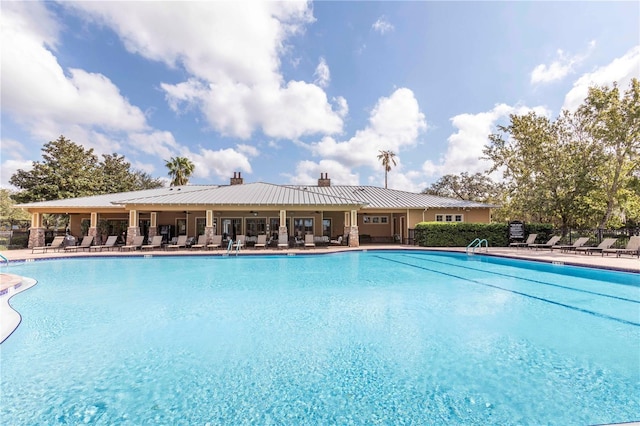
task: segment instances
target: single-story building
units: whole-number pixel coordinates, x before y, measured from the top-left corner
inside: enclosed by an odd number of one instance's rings
[[[98,245],[109,235],[120,235],[127,244],[131,244],[135,236],[143,235],[149,238],[161,234],[167,239],[178,235],[197,236],[205,234],[208,239],[219,233],[234,239],[239,234],[250,238],[264,233],[274,240],[287,241],[294,236],[310,234],[327,239],[342,236],[349,246],[359,246],[361,240],[376,242],[407,242],[410,230],[419,222],[428,221],[490,223],[493,205],[370,186],[332,185],[328,175],[323,172],[316,185],[281,185],[259,182],[245,184],[240,173],[234,173],[229,185],[188,185],[41,202],[35,202],[17,205],[31,213],[29,248],[45,246],[45,231],[42,221],[42,214],[68,214],[70,219],[69,232],[73,236],[93,235]]]

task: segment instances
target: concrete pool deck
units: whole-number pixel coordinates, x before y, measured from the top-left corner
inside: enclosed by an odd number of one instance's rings
[[[487,250],[483,249],[476,252],[476,255],[487,255],[526,260],[531,260],[549,263],[570,265],[622,271],[640,273],[640,259],[636,256],[625,255],[618,257],[614,255],[603,256],[598,253],[590,254],[580,254],[573,252],[563,252],[547,250],[536,250],[521,248],[497,247],[489,247]],[[184,249],[172,250],[118,251],[84,252],[60,252],[34,253],[29,249],[21,250],[5,250],[0,253],[11,262],[28,261],[34,260],[83,257],[152,256],[236,256],[235,250],[228,254],[226,250],[196,250]],[[352,248],[344,246],[330,246],[305,249],[301,248],[279,249],[272,248],[262,249],[245,248],[236,253],[241,256],[254,255],[291,255],[322,254],[349,251],[392,250],[410,250],[465,252],[467,248],[433,248],[398,245],[363,245],[356,248]]]

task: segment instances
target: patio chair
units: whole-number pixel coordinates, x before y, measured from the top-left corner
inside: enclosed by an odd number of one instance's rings
[[[314,235],[312,234],[306,234],[305,237],[304,244],[304,248],[309,248],[313,247],[314,248],[316,247]]]
[[[149,244],[141,246],[141,250],[150,250],[158,248],[158,249],[161,248],[162,244],[163,236],[161,235],[156,235],[158,236],[154,236]]]
[[[537,238],[537,233],[532,233],[534,234],[529,234],[527,240],[523,242],[516,242],[510,243],[509,247],[515,247],[517,248],[522,247],[526,247],[534,243],[536,238]]]
[[[342,245],[343,237],[344,236],[338,236],[338,238],[334,240],[330,240],[330,244],[333,245],[338,245],[338,246]]]
[[[70,251],[76,252],[79,250],[83,250],[90,249],[91,245],[93,242],[93,236],[84,236],[82,241],[80,245],[76,246],[77,245],[63,247],[65,251],[67,251],[72,252]]]
[[[257,236],[257,240],[254,246],[254,248],[265,248],[266,250],[267,242],[266,234],[262,234]]]
[[[245,247],[246,238],[245,235],[237,235],[236,238],[235,242],[233,243],[232,248],[235,250],[239,250]]]
[[[621,256],[619,255],[626,254],[637,255],[640,259],[640,236],[632,236],[627,243],[626,248],[606,248],[602,250],[602,257],[606,252],[607,256],[610,253],[615,253],[617,258]]]
[[[617,238],[606,238],[596,247],[584,247],[586,246],[576,248],[576,253],[583,253],[592,254],[595,252],[601,252],[605,249],[608,249],[616,242]]]
[[[65,240],[65,236],[58,236],[53,239],[53,241],[48,245],[47,245],[39,247],[33,247],[32,249],[32,253],[35,253],[36,250],[41,251],[45,253],[49,250],[58,250],[63,248],[64,246]]]
[[[208,249],[217,249],[221,248],[222,240],[222,235],[213,235],[211,242],[205,247]]]
[[[552,252],[555,249],[559,249],[562,251],[567,251],[574,250],[579,247],[584,246],[584,245],[589,239],[589,237],[580,237],[571,245],[555,245],[551,247]]]
[[[144,236],[135,236],[133,240],[131,245],[125,245],[120,247],[120,251],[127,251],[140,249],[142,247],[144,240]]]
[[[118,236],[109,236],[106,241],[105,244],[101,245],[91,246],[89,248],[90,252],[92,250],[97,251],[101,251],[104,249],[111,251],[109,250],[116,248],[115,244],[117,240]]]
[[[555,245],[560,239],[562,237],[558,236],[554,236],[550,238],[550,240],[546,242],[548,243],[532,244],[527,245],[528,248],[541,249],[546,248],[551,249],[551,247]]]
[[[187,239],[188,239],[187,235],[179,235],[175,244],[170,244],[165,247],[168,249],[172,249],[185,248],[187,243]]]
[[[205,234],[201,234],[203,235],[199,235],[198,239],[196,243],[191,245],[190,248],[193,249],[201,249],[201,250],[205,248],[207,244],[207,238]]]

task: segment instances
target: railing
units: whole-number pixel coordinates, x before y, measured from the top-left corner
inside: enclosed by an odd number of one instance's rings
[[[233,247],[233,240],[231,239],[229,239],[227,250],[227,254],[229,254],[231,251]]]
[[[468,255],[470,247],[472,249],[472,253],[476,253],[475,252],[477,248],[481,248],[484,242],[485,248],[485,250],[488,251],[488,243],[487,239],[484,239],[476,238],[466,247],[466,251]]]
[[[7,268],[9,265],[9,260],[7,258],[0,254],[0,258],[6,262],[7,264]]]

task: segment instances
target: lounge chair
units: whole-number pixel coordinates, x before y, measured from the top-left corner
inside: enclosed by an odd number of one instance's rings
[[[203,235],[199,235],[198,239],[196,243],[191,245],[190,248],[193,249],[201,249],[201,250],[205,248],[207,244],[207,238],[205,234],[201,234]]]
[[[330,240],[330,244],[333,245],[342,245],[343,238],[344,237],[340,236],[335,240]]]
[[[118,236],[109,236],[106,241],[105,244],[101,245],[91,246],[89,248],[91,252],[91,250],[98,251],[102,251],[103,249],[110,250],[116,248],[115,244],[117,240]]]
[[[142,247],[144,240],[144,236],[135,236],[133,240],[131,245],[125,245],[120,247],[120,251],[127,251],[140,249]]]
[[[222,235],[213,235],[211,242],[205,247],[208,249],[217,249],[221,248],[222,242]]]
[[[596,247],[584,247],[586,246],[576,248],[576,253],[584,253],[591,254],[595,252],[601,252],[605,249],[608,249],[616,242],[617,238],[606,238]]]
[[[93,242],[93,236],[84,236],[82,241],[80,245],[76,246],[68,246],[64,248],[65,251],[69,251],[69,252],[73,251],[76,252],[79,250],[83,250],[90,249],[91,245]]]
[[[149,244],[141,246],[141,250],[146,250],[146,249],[150,250],[158,248],[158,249],[161,248],[162,244],[163,236],[161,235],[156,235],[158,236],[154,236]]]
[[[254,246],[254,248],[266,248],[267,244],[266,234],[262,234],[257,236],[257,240]]]
[[[316,247],[314,235],[312,234],[306,234],[305,237],[304,244],[304,248],[312,247],[314,248]]]
[[[237,235],[236,238],[235,242],[233,243],[232,248],[235,250],[239,250],[245,247],[246,238],[245,235]]]
[[[551,247],[551,250],[558,249],[562,251],[567,251],[574,250],[579,247],[584,246],[584,245],[589,239],[589,237],[580,237],[571,245],[555,245]]]
[[[615,253],[617,258],[621,256],[619,255],[626,254],[637,255],[640,259],[640,236],[632,236],[627,243],[626,248],[606,248],[602,250],[602,257],[606,252],[607,256],[610,253]]]
[[[528,244],[527,247],[530,248],[539,249],[546,248],[551,249],[551,247],[555,245],[560,239],[562,237],[558,236],[554,236],[550,238],[550,240],[546,242],[548,243],[532,244]]]
[[[186,247],[187,239],[188,239],[187,235],[179,235],[175,244],[170,244],[165,247],[168,249],[173,249],[184,248]]]
[[[516,242],[510,243],[509,247],[515,247],[517,248],[522,247],[526,247],[534,243],[536,238],[537,238],[537,234],[533,233],[535,234],[529,234],[527,240],[523,242]]]
[[[32,253],[35,253],[36,250],[43,251],[41,252],[45,253],[49,250],[59,250],[63,248],[64,246],[65,240],[65,236],[58,236],[53,239],[53,241],[48,245],[47,245],[39,247],[33,247],[32,249]]]

